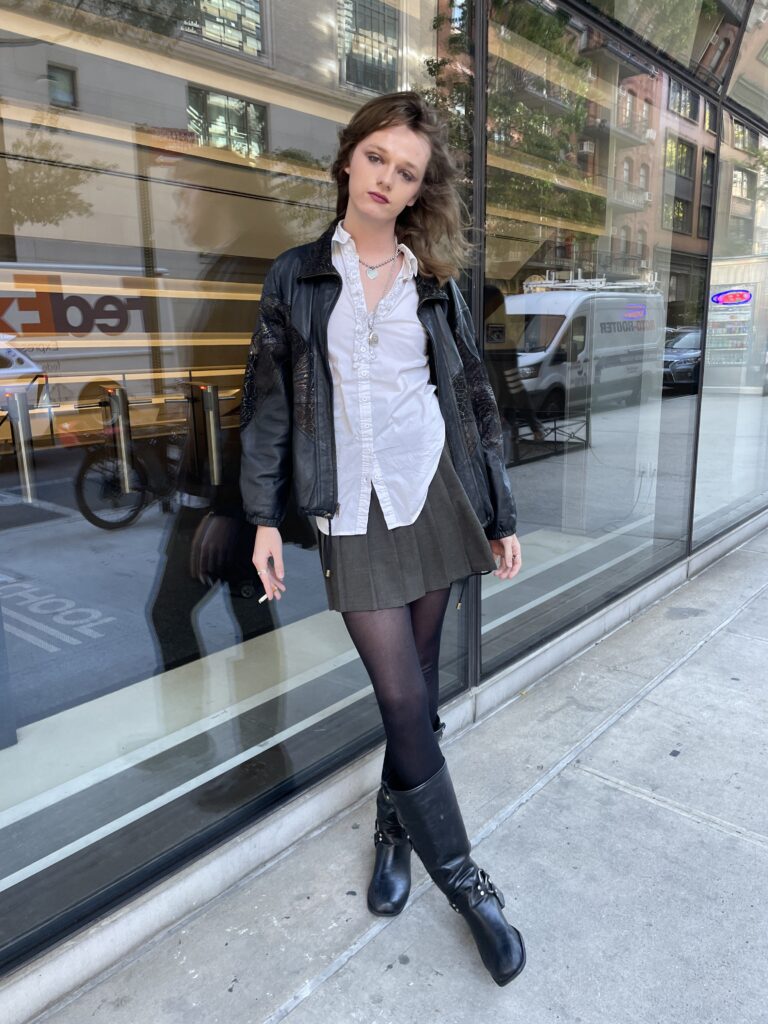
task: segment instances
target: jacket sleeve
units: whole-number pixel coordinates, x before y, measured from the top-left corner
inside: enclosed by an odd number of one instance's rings
[[[258,320],[252,337],[244,380],[240,430],[241,450],[240,486],[246,519],[255,525],[279,526],[285,515],[291,478],[292,382],[289,308],[278,292],[276,267],[273,263],[264,282]]]
[[[485,528],[488,539],[499,539],[515,534],[517,520],[515,503],[505,465],[501,424],[496,400],[483,361],[479,355],[475,339],[475,332],[470,312],[455,280],[450,279],[446,287],[449,293],[453,332],[462,362],[468,390],[484,456],[491,502],[494,512],[493,521]]]

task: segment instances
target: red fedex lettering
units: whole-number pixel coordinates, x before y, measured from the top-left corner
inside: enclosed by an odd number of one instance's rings
[[[53,312],[51,306],[51,294],[46,290],[41,291],[35,290],[32,296],[19,296],[16,301],[19,311],[36,313],[38,318],[37,322],[25,323],[21,324],[21,333],[27,335],[50,335],[56,333]],[[48,288],[61,288],[61,278],[56,275],[37,275],[15,274],[13,279],[15,285],[21,288],[39,288],[42,284]]]
[[[0,333],[15,335],[17,331],[7,323],[3,318],[8,308],[14,300],[14,297],[0,297]]]
[[[68,335],[82,337],[89,335],[96,329],[103,334],[110,336],[120,335],[128,329],[130,312],[137,312],[142,318],[142,327],[145,331],[150,304],[145,297],[133,296],[122,298],[108,294],[96,299],[93,304],[86,298],[76,294],[64,294],[61,277],[57,275],[14,275],[14,284],[21,290],[34,290],[34,295],[0,298],[0,333],[16,334],[18,332],[2,317],[15,300],[20,311],[37,313],[37,322],[21,323],[20,333],[27,335]]]

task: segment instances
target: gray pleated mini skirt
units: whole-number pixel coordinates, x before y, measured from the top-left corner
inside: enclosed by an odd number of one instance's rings
[[[331,537],[319,532],[320,557],[324,572],[330,568],[330,576],[325,578],[329,609],[340,611],[360,611],[403,606],[434,590],[443,589],[471,574],[491,571],[496,568],[496,563],[483,529],[456,474],[446,447],[428,491],[424,507],[413,524],[388,530],[376,493],[372,490],[367,530],[366,534]]]

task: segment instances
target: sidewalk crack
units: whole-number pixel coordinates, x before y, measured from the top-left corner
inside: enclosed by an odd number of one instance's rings
[[[595,768],[582,764],[573,764],[571,769],[590,775],[609,787],[647,802],[691,820],[709,827],[735,838],[743,840],[768,850],[768,836],[745,828],[721,818],[609,775]]]

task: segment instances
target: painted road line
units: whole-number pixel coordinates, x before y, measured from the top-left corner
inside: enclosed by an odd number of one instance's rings
[[[4,617],[9,617],[35,628],[66,643],[73,645],[80,645],[82,641],[37,621],[9,608],[3,607],[3,613]]]
[[[9,624],[4,624],[5,631],[49,652],[57,652],[62,649],[52,645],[40,639],[30,635]]]

